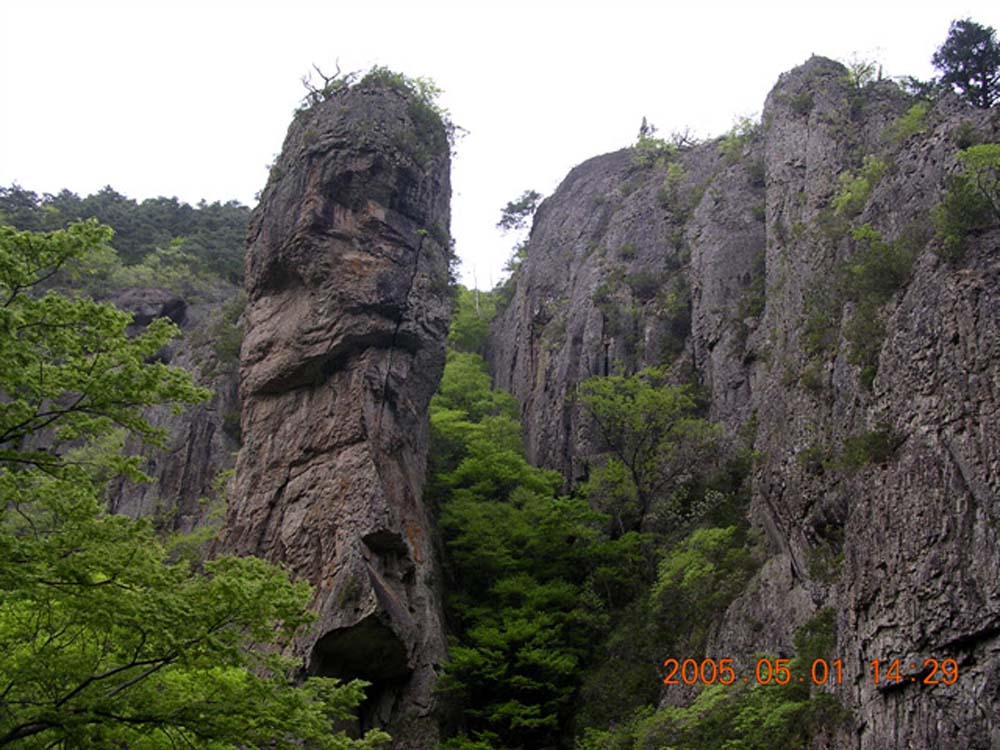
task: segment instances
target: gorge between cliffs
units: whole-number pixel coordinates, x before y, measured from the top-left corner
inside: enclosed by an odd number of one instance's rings
[[[382,727],[402,749],[800,747],[857,750],[1000,747],[1000,215],[977,219],[959,237],[941,223],[968,173],[964,152],[1000,141],[1000,111],[972,106],[951,94],[920,100],[887,79],[858,82],[841,63],[815,56],[778,79],[759,118],[707,142],[663,141],[645,129],[635,146],[588,159],[538,205],[509,279],[488,293],[456,288],[450,225],[452,125],[417,93],[386,74],[326,88],[296,114],[249,223],[243,293],[230,283],[194,300],[153,288],[130,289],[112,299],[141,329],[156,317],[171,317],[186,334],[158,356],[195,374],[212,398],[183,414],[157,409],[150,419],[168,433],[168,446],[145,452],[152,485],[113,483],[111,509],[178,529],[213,528],[212,551],[271,560],[312,586],[314,621],[284,648],[308,675],[369,682],[352,734]],[[220,355],[219,340],[237,333],[239,354]],[[198,498],[227,498],[223,521]]]

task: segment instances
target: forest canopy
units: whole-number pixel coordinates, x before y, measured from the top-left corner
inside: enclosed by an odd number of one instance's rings
[[[112,229],[115,235],[111,243],[122,265],[132,269],[132,276],[140,275],[143,266],[154,270],[148,276],[162,276],[163,265],[183,265],[192,277],[200,276],[207,280],[216,279],[232,284],[242,285],[245,235],[250,209],[236,201],[208,203],[202,200],[194,207],[175,198],[159,197],[136,201],[107,186],[96,193],[82,197],[68,190],[41,195],[13,183],[10,187],[0,187],[0,224],[7,224],[26,231],[48,231],[65,228],[75,221],[93,218]],[[130,280],[127,274],[123,284],[133,281],[144,281],[140,276]]]

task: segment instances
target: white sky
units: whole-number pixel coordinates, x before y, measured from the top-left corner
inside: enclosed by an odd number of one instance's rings
[[[189,202],[237,199],[252,206],[303,91],[299,80],[314,62],[331,72],[338,57],[343,70],[366,69],[375,63],[434,80],[444,91],[441,102],[469,133],[459,144],[453,167],[453,226],[465,282],[485,288],[497,280],[514,241],[494,229],[501,207],[529,187],[548,195],[573,166],[590,157],[631,144],[644,115],[665,134],[688,127],[699,136],[719,135],[740,115],[757,114],[777,77],[815,53],[835,58],[878,58],[886,75],[933,76],[929,58],[945,38],[952,19],[968,17],[984,25],[1000,26],[1000,6],[995,2],[857,2],[853,0],[786,3],[721,2],[545,2],[379,2],[375,0],[256,2],[115,2],[0,0],[0,186],[16,182],[41,194],[67,188],[82,195],[108,184],[136,200],[165,194]]]

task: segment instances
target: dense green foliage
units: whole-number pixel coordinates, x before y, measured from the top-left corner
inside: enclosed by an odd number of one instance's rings
[[[932,62],[942,73],[941,82],[955,88],[971,103],[978,107],[989,108],[998,100],[998,89],[1000,85],[1000,46],[993,28],[966,19],[953,21],[946,42],[933,54]]]
[[[124,333],[132,317],[110,306],[84,299],[71,299],[54,292],[38,295],[29,292],[61,269],[112,239],[110,231],[91,220],[46,234],[19,231],[0,225],[0,357],[6,363],[0,376],[0,390],[6,397],[0,407],[0,461],[14,455],[21,464],[31,462],[43,469],[56,459],[49,457],[65,442],[99,437],[116,424],[151,439],[155,434],[142,415],[141,408],[158,402],[188,403],[207,396],[207,392],[195,388],[185,372],[147,361],[177,333],[177,328],[165,318],[152,322],[142,334],[129,340]],[[33,435],[44,429],[52,432],[44,450],[29,452],[25,448]]]
[[[490,324],[496,312],[496,293],[476,290],[459,286],[448,339],[449,348],[459,351],[485,355]]]
[[[102,501],[108,480],[121,474],[140,481],[139,458],[121,453],[128,433],[157,444],[164,436],[143,418],[144,408],[156,404],[186,405],[208,397],[185,372],[153,361],[153,355],[177,333],[175,326],[162,318],[131,339],[125,334],[132,317],[112,307],[39,290],[40,285],[58,271],[98,250],[111,239],[111,231],[91,220],[41,235],[0,226],[0,394],[0,739],[0,746],[23,749],[119,747],[233,749],[321,748],[329,750],[373,748],[386,738],[376,731],[363,740],[350,740],[336,727],[363,698],[363,684],[315,679],[295,688],[296,663],[280,657],[280,646],[308,620],[309,587],[290,582],[282,570],[255,558],[219,558],[205,563],[172,556],[148,523],[106,513]]]
[[[654,501],[667,498],[675,487],[692,474],[699,465],[706,465],[715,458],[721,430],[698,416],[699,406],[690,387],[669,385],[665,370],[650,368],[630,376],[620,375],[590,378],[579,385],[577,398],[594,420],[601,436],[610,453],[605,462],[593,469],[587,492],[595,506],[613,515],[619,532],[639,529],[654,509]]]
[[[670,649],[703,650],[710,626],[745,585],[758,564],[753,541],[746,529],[738,491],[747,467],[718,469],[719,430],[697,416],[700,406],[692,390],[668,385],[659,371],[589,380],[580,397],[602,420],[622,451],[595,473],[582,498],[560,496],[561,475],[531,467],[524,456],[517,405],[509,395],[492,389],[483,359],[474,353],[482,344],[472,295],[462,290],[455,321],[464,334],[453,337],[472,351],[450,351],[443,379],[431,406],[432,444],[427,498],[437,507],[447,552],[447,572],[452,581],[448,605],[454,636],[442,688],[461,710],[462,719],[446,748],[568,748],[585,727],[604,728],[657,698],[659,663]],[[653,533],[641,532],[635,477],[661,516]],[[595,508],[600,481],[608,487],[603,507]]]
[[[110,187],[83,198],[67,190],[54,195],[39,195],[15,185],[0,189],[0,224],[9,224],[25,231],[46,231],[64,228],[74,221],[93,218],[115,230],[113,245],[126,269],[138,275],[137,282],[153,284],[165,268],[176,275],[185,267],[195,276],[200,272],[236,284],[242,282],[246,224],[250,209],[234,201],[210,204],[203,202],[193,207],[174,198],[153,198],[138,202],[118,193]],[[143,263],[149,271],[133,268]]]
[[[628,584],[627,561],[637,543],[635,538],[612,545],[600,532],[602,519],[579,500],[557,496],[561,478],[557,473],[535,469],[524,458],[516,405],[510,396],[491,389],[483,360],[475,354],[451,351],[440,389],[431,406],[433,476],[427,494],[440,504],[440,522],[448,550],[451,574],[462,585],[454,587],[448,606],[457,623],[458,635],[442,687],[459,700],[465,709],[464,733],[450,741],[450,747],[466,747],[476,741],[491,747],[556,747],[569,719],[580,671],[607,620],[608,595],[622,597]]]
[[[710,633],[716,624],[716,619],[742,590],[758,565],[750,551],[745,529],[738,526],[698,528],[668,551],[660,560],[656,582],[650,593],[656,620],[664,635],[661,641],[669,653],[702,653]]]

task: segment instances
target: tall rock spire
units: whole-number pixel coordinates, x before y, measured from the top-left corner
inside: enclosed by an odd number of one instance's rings
[[[226,549],[279,561],[316,588],[317,624],[295,646],[309,673],[371,681],[360,727],[383,726],[393,734],[396,748],[428,748],[437,745],[433,690],[446,649],[433,523],[422,498],[428,440],[428,405],[443,370],[451,304],[449,293],[450,152],[444,122],[423,102],[390,83],[360,82],[297,114],[250,224],[246,280],[248,300],[241,369],[243,447],[237,462],[234,497],[226,524]]]

